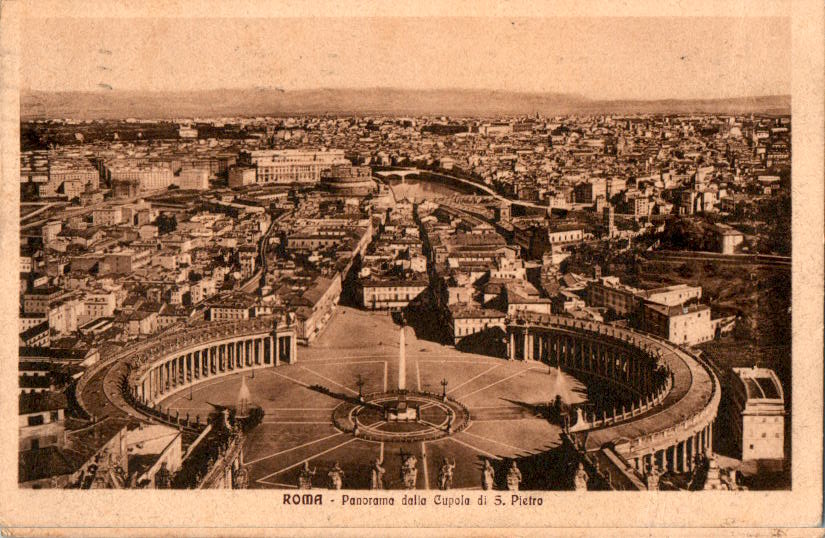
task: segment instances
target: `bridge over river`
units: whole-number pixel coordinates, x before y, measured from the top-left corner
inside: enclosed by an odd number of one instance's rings
[[[460,184],[497,199],[512,206],[544,210],[548,210],[547,205],[540,205],[532,202],[519,200],[511,200],[497,193],[487,185],[466,179],[446,174],[413,168],[405,168],[401,169],[375,171],[374,175],[384,179],[388,179],[397,177],[403,180],[411,177],[427,179],[427,176],[444,181],[446,183]]]

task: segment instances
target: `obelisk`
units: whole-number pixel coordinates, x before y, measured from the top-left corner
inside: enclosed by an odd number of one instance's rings
[[[400,329],[399,360],[399,368],[398,387],[399,391],[406,391],[406,371],[405,348],[405,327],[402,325]]]

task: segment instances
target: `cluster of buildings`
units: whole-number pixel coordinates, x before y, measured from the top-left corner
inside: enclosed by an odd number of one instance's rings
[[[683,284],[644,290],[635,288],[621,283],[617,277],[604,276],[587,282],[586,293],[586,302],[588,306],[608,311],[615,318],[629,318],[639,329],[652,333],[677,344],[691,346],[712,340],[731,319],[725,318],[711,319],[711,308],[701,303],[702,287]]]
[[[519,255],[519,247],[511,244],[488,222],[452,204],[421,204],[418,208],[425,251],[429,261],[432,290],[435,304],[456,346],[465,338],[478,333],[490,334],[496,328],[503,330],[506,316],[518,310],[526,310],[550,313],[550,300],[541,294],[527,279],[527,264]]]
[[[213,139],[208,142],[204,140],[181,139],[177,140],[129,141],[97,141],[77,146],[63,146],[47,149],[21,151],[21,193],[23,201],[75,202],[81,205],[99,204],[106,197],[128,199],[172,188],[184,190],[208,190],[215,180],[225,177],[230,166],[234,165],[238,157],[238,146],[230,141]]]
[[[182,442],[184,434],[177,428],[161,424],[144,424],[131,419],[116,416],[92,425],[77,416],[76,404],[70,403],[72,387],[88,365],[93,363],[97,358],[76,350],[21,348],[19,374],[19,448],[18,481],[22,488],[122,488],[167,487],[172,474],[180,468],[183,455]]]
[[[547,118],[536,115],[492,122],[473,118],[225,118],[156,125],[145,121],[129,123],[134,139],[101,138],[56,147],[23,151],[21,158],[21,231],[19,311],[21,482],[36,488],[54,484],[165,484],[181,463],[180,433],[113,420],[90,446],[71,391],[78,378],[105,353],[199,321],[214,322],[290,314],[300,342],[308,345],[321,334],[344,296],[367,310],[402,310],[417,302],[432,309],[456,346],[501,341],[507,318],[523,311],[611,321],[635,327],[687,347],[706,342],[732,328],[732,318],[714,318],[699,286],[683,285],[639,290],[599,271],[584,275],[561,270],[572,249],[589,244],[626,238],[626,250],[644,233],[664,230],[667,222],[697,220],[710,249],[726,254],[741,253],[756,232],[747,215],[756,204],[771,203],[788,189],[790,118],[710,116],[608,116]],[[400,200],[372,174],[396,165],[445,172],[485,187],[489,195],[453,195],[416,203]],[[739,416],[781,416],[782,394],[760,380],[771,374],[743,370],[737,397]],[[741,419],[740,436],[753,457],[776,456],[776,446],[765,446],[784,423]]]
[[[263,150],[241,151],[238,157],[237,164],[229,170],[229,187],[239,187],[254,183],[259,184],[291,184],[295,183],[316,184],[320,181],[322,172],[336,165],[351,166],[351,162],[344,158],[344,150],[314,151],[295,150],[288,149],[284,150]]]
[[[167,207],[165,198],[126,204],[110,204],[66,220],[51,219],[44,224],[39,233],[24,231],[21,253],[21,345],[58,345],[67,338],[85,340],[89,346],[95,346],[97,341],[124,342],[141,335],[148,335],[198,315],[197,306],[223,289],[232,289],[253,275],[256,269],[257,245],[270,223],[270,216],[252,207],[233,218],[213,210],[196,197],[176,199],[176,208]]]
[[[296,315],[299,342],[312,342],[323,330],[340,300],[345,281],[355,275],[353,268],[372,240],[375,225],[367,202],[353,199],[350,205],[340,200],[332,200],[324,194],[316,192],[300,196],[294,201],[295,206],[275,220],[271,246],[267,253],[267,267],[261,300],[286,309]]]
[[[381,225],[379,232],[362,259],[362,265],[359,275],[359,293],[360,303],[364,308],[372,310],[402,310],[429,288],[426,258],[423,254],[423,243],[420,238],[420,231],[415,218],[413,205],[408,202],[402,202],[389,209],[386,219]]]

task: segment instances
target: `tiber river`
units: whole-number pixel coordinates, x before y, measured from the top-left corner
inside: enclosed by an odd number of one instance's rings
[[[465,193],[463,191],[443,183],[423,180],[416,178],[406,178],[403,182],[395,179],[389,181],[391,187],[395,194],[396,200],[407,199],[413,201],[431,200],[440,197]]]

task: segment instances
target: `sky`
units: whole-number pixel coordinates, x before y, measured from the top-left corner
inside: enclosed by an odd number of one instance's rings
[[[669,99],[720,98],[791,93],[791,20],[784,18],[429,18],[127,19],[26,19],[21,32],[21,87],[38,90],[101,90],[104,85],[116,90],[186,90],[228,88],[280,88],[285,89],[394,87],[414,89],[475,88],[513,91],[570,93],[596,99]]]

